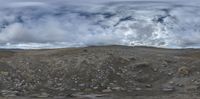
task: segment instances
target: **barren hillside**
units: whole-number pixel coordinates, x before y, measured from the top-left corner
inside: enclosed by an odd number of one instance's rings
[[[41,98],[51,98],[59,99],[57,98],[81,99],[145,99],[199,99],[200,95],[200,50],[194,49],[177,50],[142,47],[111,46],[110,46],[103,46],[99,47],[73,48],[63,49],[41,50],[0,50],[0,93],[2,97],[10,97],[10,99],[25,97],[24,99]]]

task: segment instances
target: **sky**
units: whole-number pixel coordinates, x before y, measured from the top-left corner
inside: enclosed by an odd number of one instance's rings
[[[95,45],[111,45],[144,46],[150,46],[172,48],[200,48],[200,9],[198,0],[181,0],[136,0],[131,0],[127,1],[121,0],[0,0],[0,40],[0,48],[14,48],[31,49],[52,48],[75,47],[79,47]]]

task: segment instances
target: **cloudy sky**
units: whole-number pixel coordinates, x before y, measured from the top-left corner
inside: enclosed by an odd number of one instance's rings
[[[132,0],[128,1],[120,0],[0,0],[0,40],[0,48],[22,48],[26,49],[33,48],[51,48],[74,47],[78,47],[94,45],[113,45],[111,44],[134,46],[140,45],[173,48],[200,47],[200,8],[198,0],[181,0],[141,0]]]

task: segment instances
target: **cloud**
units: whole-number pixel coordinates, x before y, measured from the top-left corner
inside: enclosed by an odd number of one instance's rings
[[[87,0],[62,0],[58,1],[52,0],[10,0],[6,1],[0,1],[5,5],[0,8],[0,48],[48,48],[71,47],[82,46],[115,44],[132,46],[133,45],[142,45],[149,46],[166,47],[170,48],[174,47],[178,48],[187,47],[199,47],[200,29],[199,30],[200,22],[199,6],[193,2],[193,3],[188,4],[181,2],[164,2],[163,0],[151,2],[147,0],[145,1],[127,1],[127,2],[120,0],[111,0],[109,1],[105,0],[101,1],[93,0],[95,1]]]
[[[47,6],[47,4],[42,2],[15,2],[17,3],[12,3],[7,6],[12,7],[22,7],[33,6],[37,7],[38,6]]]

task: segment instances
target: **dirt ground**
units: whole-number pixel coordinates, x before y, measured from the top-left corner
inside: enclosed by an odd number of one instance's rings
[[[147,47],[138,47],[116,46],[94,46],[92,47],[59,49],[27,50],[0,50],[0,99],[35,99],[39,98],[44,99],[200,99],[200,49],[166,49]]]

